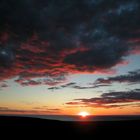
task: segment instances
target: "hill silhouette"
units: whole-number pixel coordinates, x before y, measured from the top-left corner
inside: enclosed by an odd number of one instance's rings
[[[135,137],[139,136],[140,124],[140,120],[119,121],[108,121],[84,122],[73,122],[63,121],[49,120],[36,118],[26,117],[5,116],[0,116],[0,122],[1,134],[11,134],[16,136],[17,134],[23,137],[27,135],[30,135],[34,137],[40,136],[41,137],[61,138],[66,138],[64,139],[71,138],[77,138],[75,137],[81,138],[90,136],[92,138],[98,138],[102,137],[107,138],[118,138],[130,136],[134,138]]]

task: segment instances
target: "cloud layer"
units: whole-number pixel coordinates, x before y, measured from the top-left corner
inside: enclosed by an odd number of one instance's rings
[[[30,110],[29,108],[28,110],[22,109],[16,109],[5,107],[0,107],[0,114],[4,114],[2,113],[6,114],[4,113],[11,114],[18,114],[16,113],[21,114],[45,114],[49,113],[50,115],[50,113],[52,114],[55,113],[53,114],[58,113],[62,110],[55,108],[51,108],[53,109],[49,108],[45,109],[46,108],[34,108]]]
[[[137,90],[127,91],[113,92],[107,93],[103,93],[100,97],[96,97],[87,99],[86,98],[80,99],[76,99],[72,102],[65,103],[68,105],[72,105],[70,106],[77,105],[86,105],[88,107],[99,107],[108,108],[121,107],[131,105],[132,107],[133,103],[135,106],[137,102],[138,104],[137,108],[138,107],[140,107],[139,105],[140,101],[140,89],[135,89]]]
[[[48,79],[41,81],[33,81],[33,78],[44,77],[51,77],[56,85],[64,76],[70,73],[82,73],[89,72],[87,73],[102,72],[110,72],[112,67],[119,63],[122,63],[126,55],[138,53],[140,50],[139,43],[140,45],[140,33],[139,29],[140,21],[140,2],[137,0],[120,0],[116,1],[108,0],[108,3],[104,0],[83,0],[79,1],[71,0],[60,0],[62,1],[54,0],[39,0],[41,1],[27,0],[21,1],[17,0],[13,1],[5,0],[0,0],[0,18],[1,16],[0,25],[0,81],[14,77],[19,77],[16,81],[23,85],[27,85],[50,84],[50,82],[46,83]]]

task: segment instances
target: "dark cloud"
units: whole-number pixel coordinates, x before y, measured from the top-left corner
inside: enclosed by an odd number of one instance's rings
[[[78,83],[73,82],[69,82],[71,83],[64,84],[60,86],[55,86],[47,88],[50,90],[56,90],[64,88],[71,88]]]
[[[131,83],[129,84],[133,83],[131,84],[136,83],[140,83],[140,69],[137,69],[139,70],[129,72],[128,74],[124,75],[122,75],[114,77],[110,77],[105,79],[101,78],[96,80],[95,84],[98,84],[96,85],[101,84],[110,84],[114,82],[125,83]]]
[[[74,82],[70,82],[72,83],[68,83],[64,85],[61,85],[62,88],[71,87],[77,84]]]
[[[68,105],[87,105],[87,107],[101,107],[108,108],[117,107],[121,107],[125,106],[132,105],[131,103],[135,103],[135,102],[139,103],[140,101],[140,94],[139,90],[134,90],[130,91],[126,91],[116,92],[104,93],[99,97],[90,98],[88,99],[84,98],[80,99],[76,99],[72,102],[65,103]],[[128,104],[129,103],[131,104]]]
[[[79,85],[73,86],[73,88],[78,89],[90,89],[102,87],[109,86],[111,85],[103,84],[102,85],[98,85],[88,86],[77,86]]]
[[[0,110],[5,110],[9,108],[6,107],[0,107]]]
[[[2,90],[9,87],[9,86],[6,81],[2,81],[4,82],[0,82],[0,90]]]
[[[15,109],[10,108],[6,107],[0,107],[0,113],[4,113],[11,114],[15,113],[18,114],[16,113],[23,114],[36,114],[41,113],[39,114],[50,113],[57,113],[62,110],[55,108],[46,108],[48,109],[40,108],[34,108],[30,110]]]
[[[14,81],[22,85],[23,86],[36,86],[41,84],[45,85],[54,86],[58,84],[63,83],[67,80],[66,79],[64,76],[59,76],[61,75],[54,77],[45,76],[44,79],[41,75],[40,79],[36,79],[38,76],[39,75],[32,75],[31,77],[31,74],[28,78],[27,74],[24,78],[22,76],[20,77],[16,80]],[[36,78],[34,78],[35,76]]]
[[[1,16],[0,25],[0,80],[8,79],[18,76],[20,78],[16,81],[24,85],[37,85],[41,82],[32,82],[33,78],[37,78],[50,76],[54,78],[59,77],[63,77],[69,73],[98,72],[109,72],[113,66],[124,61],[125,57],[126,56],[132,53],[138,53],[140,50],[139,46],[140,42],[140,34],[139,30],[140,20],[140,4],[139,0],[120,0],[116,1],[108,0],[107,2],[104,0],[84,0],[78,1],[74,0],[68,1],[70,0],[42,0],[38,1],[32,0],[26,0],[22,1],[16,0],[0,0],[0,18]],[[52,85],[47,79],[45,84]],[[60,82],[58,80],[55,84]]]
[[[62,109],[54,108],[52,108],[47,110],[51,111],[60,111]]]
[[[73,86],[73,88],[78,89],[89,89],[94,87],[90,87],[86,86],[88,87],[84,86],[80,86],[77,85]]]
[[[57,108],[48,108],[47,106],[43,106],[41,107],[34,107],[33,109],[37,110],[41,110],[54,111],[61,111],[61,109]]]
[[[5,83],[1,83],[3,84],[0,84],[0,88],[7,88],[9,86]]]
[[[108,104],[110,105],[102,104],[94,104],[96,103],[91,104],[78,102],[76,101],[77,102],[74,101],[72,102],[70,102],[66,103],[66,104],[68,108],[79,107],[86,107],[101,108],[109,109],[112,108],[120,108],[121,109],[128,106],[139,107],[137,104],[133,105],[134,104]]]
[[[68,83],[60,86],[54,86],[47,89],[52,90],[56,90],[65,88],[69,88],[80,89],[91,89],[103,87],[107,86],[111,86],[108,84],[103,84],[97,85],[91,84],[88,86],[81,86],[74,82],[70,82],[72,83]]]
[[[49,90],[53,90],[51,91],[56,90],[60,89],[60,87],[51,87],[49,88],[47,89]]]
[[[36,86],[41,84],[41,82],[39,81],[28,80],[27,82],[22,82],[21,85],[24,86]]]

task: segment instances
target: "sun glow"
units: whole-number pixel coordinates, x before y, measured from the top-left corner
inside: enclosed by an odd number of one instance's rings
[[[86,117],[90,115],[88,112],[83,111],[78,114],[79,116]]]

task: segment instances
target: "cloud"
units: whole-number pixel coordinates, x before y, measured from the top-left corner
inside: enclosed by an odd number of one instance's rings
[[[0,82],[0,90],[2,90],[9,87],[9,86],[6,81],[2,81],[4,82]]]
[[[34,107],[33,109],[37,110],[41,110],[54,111],[61,111],[61,109],[57,108],[50,108],[47,106],[42,106],[40,107]]]
[[[28,80],[27,82],[22,82],[21,85],[24,86],[36,86],[41,84],[41,82],[39,81]]]
[[[60,89],[60,87],[51,87],[49,88],[47,89],[49,90],[53,90],[51,91],[56,90]]]
[[[100,104],[90,104],[77,102],[73,101],[74,102],[70,102],[66,103],[66,104],[68,108],[79,107],[86,107],[99,108],[103,108],[107,109],[114,108],[120,108],[121,109],[128,106],[139,107],[139,105],[135,104],[136,105],[130,104],[110,104],[112,105],[108,104],[110,105]]]
[[[105,78],[107,79],[101,78],[96,80],[95,83],[95,84],[99,85],[97,84],[110,84],[114,82],[125,83],[133,84],[134,83],[140,83],[140,69],[134,71],[132,71],[125,75],[122,75],[113,77]]]
[[[81,86],[77,84],[79,83],[71,82],[70,83],[64,84],[60,86],[55,86],[47,88],[50,90],[55,90],[67,88],[80,89],[90,89],[97,88],[101,87],[110,86],[109,84],[101,84],[99,85],[89,84],[89,86]]]
[[[71,87],[77,84],[75,82],[71,82],[64,85],[61,85],[62,88]]]
[[[21,114],[45,114],[50,113],[54,114],[59,112],[60,110],[61,112],[61,109],[55,108],[48,108],[46,109],[42,107],[40,108],[34,108],[30,110],[19,109],[15,109],[6,107],[0,107],[0,114],[4,114],[2,113],[6,114],[4,113],[9,114],[18,114],[16,113]]]
[[[56,90],[64,88],[74,88],[72,87],[78,83],[73,82],[69,82],[71,83],[63,84],[60,86],[55,86],[47,88],[50,90]]]
[[[98,85],[88,86],[83,87],[85,86],[76,86],[78,85],[74,86],[73,87],[73,88],[78,89],[90,89],[102,87],[109,86],[111,85],[103,84],[102,85]]]
[[[53,86],[66,82],[66,78],[63,76],[59,76],[61,75],[53,77],[48,76],[44,77],[45,78],[41,77],[39,79],[37,78],[33,78],[36,77],[36,76],[31,76],[30,78],[27,76],[29,78],[17,77],[19,78],[14,81],[22,85],[23,86],[36,86],[41,84],[46,85]],[[32,79],[30,79],[31,77],[32,77]]]
[[[60,111],[62,109],[54,108],[52,108],[47,110],[51,111]]]
[[[11,79],[9,78],[18,77],[16,81],[24,85],[31,85],[46,84],[43,82],[32,82],[33,78],[51,77],[54,78],[67,76],[68,74],[79,73],[89,73],[102,72],[109,73],[115,65],[124,61],[126,56],[135,52],[140,52],[140,42],[136,42],[140,37],[139,27],[140,23],[140,4],[138,0],[126,1],[118,0],[117,2],[110,0],[106,3],[106,0],[83,0],[79,1],[71,0],[60,0],[62,1],[54,0],[41,1],[27,0],[22,1],[16,0],[11,2],[7,0],[1,0],[0,3],[1,6],[0,11],[0,65],[0,80]],[[47,85],[53,85],[49,81],[45,80]],[[59,79],[56,84],[59,84]]]
[[[97,107],[110,108],[121,107],[126,106],[133,105],[133,103],[140,103],[140,94],[139,90],[133,90],[131,91],[123,91],[117,92],[103,93],[100,97],[96,97],[87,99],[86,98],[76,99],[74,101],[66,103],[68,105],[86,105],[88,107]]]
[[[0,88],[7,88],[9,86],[5,83],[1,83],[3,84],[0,84]]]

